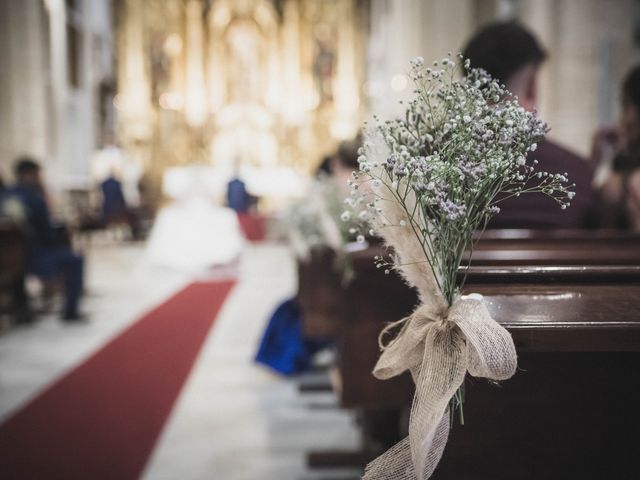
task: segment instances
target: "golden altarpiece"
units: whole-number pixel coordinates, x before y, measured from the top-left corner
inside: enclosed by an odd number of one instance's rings
[[[354,0],[119,0],[116,12],[118,39],[118,93],[115,100],[118,113],[118,137],[123,147],[144,164],[152,186],[157,186],[167,167],[199,163],[221,166],[249,165],[263,170],[286,167],[309,175],[323,156],[331,151],[340,141],[353,137],[359,129],[362,108],[361,89],[364,74],[367,13],[366,1]]]

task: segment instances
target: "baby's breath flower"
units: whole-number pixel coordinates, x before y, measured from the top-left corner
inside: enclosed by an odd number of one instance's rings
[[[526,111],[506,88],[481,69],[472,69],[468,60],[458,56],[458,65],[448,56],[428,67],[419,56],[411,62],[410,76],[415,85],[414,98],[407,102],[405,115],[382,121],[375,116],[376,124],[366,130],[366,139],[359,156],[359,172],[362,178],[354,177],[352,189],[357,197],[366,197],[367,214],[356,218],[368,221],[382,237],[397,227],[413,227],[405,229],[406,235],[415,235],[446,299],[452,301],[460,286],[457,282],[457,272],[463,252],[471,244],[473,231],[483,228],[500,210],[499,203],[507,198],[537,192],[553,197],[562,209],[566,209],[574,195],[565,173],[549,173],[537,170],[537,160],[527,161],[527,154],[534,152],[548,130],[547,125],[533,112]],[[403,216],[388,215],[390,202],[401,208]],[[456,75],[457,71],[464,71],[461,80]],[[399,238],[390,233],[388,239]]]

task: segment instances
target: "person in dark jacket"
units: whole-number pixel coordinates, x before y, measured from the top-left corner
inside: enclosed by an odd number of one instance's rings
[[[581,228],[594,226],[595,218],[593,183],[593,174],[590,164],[576,154],[550,140],[545,138],[529,156],[539,161],[537,169],[551,173],[567,174],[570,182],[575,184],[575,196],[569,209],[562,211],[554,200],[542,194],[524,195],[506,200],[500,203],[501,212],[489,224],[489,228]],[[477,32],[470,40],[463,51],[463,56],[469,59],[472,68],[481,68],[503,84],[516,96],[521,106],[530,111],[535,110],[538,98],[538,70],[546,57],[546,53],[537,40],[527,29],[515,22],[494,23]]]
[[[79,303],[83,289],[84,261],[82,256],[72,251],[68,246],[60,244],[55,233],[40,177],[41,167],[32,159],[25,157],[18,160],[15,165],[16,184],[12,187],[8,188],[3,195],[3,199],[18,200],[22,207],[24,216],[23,220],[28,242],[28,266],[30,273],[48,280],[63,275],[65,300],[62,318],[69,321],[78,320],[82,318],[78,310]]]
[[[118,219],[125,216],[127,213],[127,206],[123,191],[121,182],[113,175],[111,175],[100,184],[103,199],[102,210],[104,221],[107,223],[114,219]]]
[[[127,204],[121,181],[117,179],[113,173],[100,184],[102,196],[102,222],[106,227],[113,223],[124,223],[129,226],[133,239],[140,239],[142,235],[139,216],[135,210],[130,208]]]
[[[227,185],[227,205],[238,213],[247,213],[251,205],[251,197],[247,192],[245,183],[236,175]]]

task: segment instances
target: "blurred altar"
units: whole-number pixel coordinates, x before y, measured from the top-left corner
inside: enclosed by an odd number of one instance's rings
[[[170,168],[193,164],[208,165],[222,187],[236,174],[243,178],[250,193],[260,198],[260,208],[268,212],[288,199],[303,195],[307,179],[323,156],[333,150],[339,142],[353,137],[358,131],[362,118],[361,85],[364,79],[366,10],[355,0],[304,1],[230,0],[207,1],[199,0],[123,0],[116,5],[118,66],[117,70],[119,90],[114,100],[118,116],[117,133],[123,147],[137,157],[149,174],[152,192],[159,197],[162,175]],[[221,200],[225,188],[217,188],[211,194]]]
[[[92,165],[102,151],[117,147],[129,163],[122,168],[144,186],[143,199],[153,212],[163,203],[162,180],[167,169],[196,164],[212,168],[221,187],[210,193],[220,203],[227,180],[238,173],[252,195],[259,197],[258,209],[267,214],[289,200],[304,195],[309,178],[319,164],[341,142],[352,138],[374,111],[384,119],[399,112],[398,101],[412,92],[406,73],[409,60],[417,55],[434,59],[461,48],[473,32],[489,22],[516,19],[535,33],[550,54],[540,73],[540,114],[552,127],[550,136],[583,156],[589,155],[593,132],[600,126],[615,124],[619,111],[618,89],[624,74],[638,56],[636,32],[640,13],[633,0],[331,0],[5,0],[0,18],[0,60],[7,72],[0,79],[0,174],[7,184],[12,181],[11,165],[19,155],[29,154],[43,163],[54,212],[70,221],[81,197],[94,189],[111,169]]]

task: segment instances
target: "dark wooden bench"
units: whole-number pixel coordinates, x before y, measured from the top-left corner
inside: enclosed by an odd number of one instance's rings
[[[26,294],[24,281],[26,273],[27,243],[23,233],[15,223],[7,220],[0,220],[0,314],[8,315],[17,323],[24,323],[31,320],[31,313],[29,307],[28,298]]]
[[[622,433],[620,411],[607,412],[603,410],[609,402],[617,408],[621,397],[637,401],[640,342],[640,272],[637,267],[638,236],[615,232],[600,233],[588,238],[593,232],[571,233],[556,238],[548,232],[543,235],[510,231],[508,236],[490,233],[485,244],[481,241],[476,253],[482,249],[497,258],[497,254],[507,252],[499,262],[480,259],[468,272],[468,290],[484,294],[496,319],[505,325],[514,336],[523,368],[532,374],[518,375],[498,388],[478,379],[470,379],[468,387],[467,426],[456,428],[436,478],[606,478],[589,475],[606,463],[583,462],[582,477],[570,477],[567,469],[583,449],[596,461],[595,448],[585,450],[588,445],[598,446],[607,461],[616,461],[616,450],[598,440],[603,434]],[[380,253],[379,246],[351,256],[358,276],[352,286],[341,288],[338,277],[327,272],[327,255],[301,268],[300,298],[305,317],[305,331],[314,332],[313,300],[321,302],[324,313],[323,330],[330,326],[339,346],[340,398],[344,407],[356,409],[372,419],[373,425],[386,423],[381,419],[397,421],[411,400],[412,386],[408,377],[386,382],[377,381],[370,373],[378,355],[377,336],[384,323],[398,319],[411,311],[416,302],[416,296],[398,277],[385,275],[373,265],[373,256]],[[397,440],[399,431],[379,429],[368,432],[365,424],[365,451],[350,457],[331,452],[309,456],[311,465],[340,463],[347,457],[364,463],[379,448]],[[610,430],[594,429],[590,436],[576,430],[589,408],[611,418]],[[561,457],[548,456],[562,446],[541,436],[540,424],[546,420],[558,424],[549,426],[548,435],[573,441],[576,448],[566,444]],[[486,434],[494,444],[493,451],[485,452],[486,465],[475,467],[487,445],[483,439],[488,426],[484,410],[494,413],[495,433]],[[537,468],[527,467],[531,474],[519,467],[526,464],[525,460],[538,457],[547,462]],[[508,258],[536,258],[531,266],[508,265]],[[501,419],[507,408],[518,427],[512,427]],[[615,472],[628,472],[632,465],[618,460]],[[544,413],[537,416],[526,411],[539,403]],[[533,440],[518,444],[514,436],[535,436]],[[317,297],[304,290],[317,287],[325,291]],[[548,464],[563,475],[553,476],[545,469]],[[580,401],[568,414],[563,405]],[[578,252],[569,262],[563,252]],[[640,427],[634,415],[628,425]],[[610,371],[621,372],[618,377],[605,375]],[[591,386],[597,394],[594,399],[588,392]],[[492,455],[500,455],[500,462],[493,462]],[[631,383],[620,382],[625,375]]]
[[[587,267],[603,266],[607,267],[640,265],[640,234],[616,230],[561,230],[551,231],[521,230],[490,230],[485,232],[473,251],[473,266],[499,267],[524,266],[564,266]],[[389,253],[381,245],[375,244],[366,250],[350,254],[357,274],[355,282],[344,288],[339,274],[332,267],[336,256],[329,249],[316,251],[309,262],[300,262],[298,268],[299,286],[298,301],[305,312],[304,333],[311,337],[330,337],[336,335],[342,324],[342,317],[354,306],[351,298],[354,292],[364,288],[381,294],[383,289],[392,295],[407,295],[403,284],[377,270],[373,264],[373,257]],[[379,316],[385,313],[396,313],[404,310],[391,307],[381,310],[377,307],[372,307]],[[543,282],[547,277],[551,270],[546,270]],[[534,277],[528,275],[528,282]],[[565,270],[565,275],[573,270]]]
[[[514,265],[623,265],[640,265],[640,237],[637,233],[617,230],[595,230],[591,231],[579,230],[490,230],[485,232],[473,250],[473,264],[489,266]]]
[[[333,268],[335,257],[330,250],[317,251],[308,263],[299,263],[299,289],[297,299],[303,313],[303,333],[310,337],[332,338],[337,344],[339,381],[334,387],[344,408],[354,409],[357,413],[362,431],[363,450],[356,452],[331,451],[313,452],[308,455],[308,465],[313,468],[363,465],[374,456],[401,438],[400,419],[406,398],[410,395],[413,385],[408,375],[386,382],[377,381],[370,373],[379,354],[377,342],[377,335],[384,322],[401,318],[410,313],[417,302],[417,295],[396,275],[385,275],[384,271],[375,267],[372,256],[375,250],[370,249],[351,254],[351,260],[357,272],[355,279],[348,285],[343,285],[341,275]]]
[[[467,290],[484,294],[494,317],[512,333],[519,354],[519,370],[513,378],[496,386],[484,380],[468,378],[466,386],[465,426],[455,425],[443,458],[433,479],[566,479],[636,478],[640,462],[640,445],[634,438],[640,427],[640,414],[636,406],[640,400],[640,267],[606,268],[560,269],[556,267],[535,269],[514,267],[511,272],[475,271]],[[527,274],[533,278],[529,284],[526,280]]]

